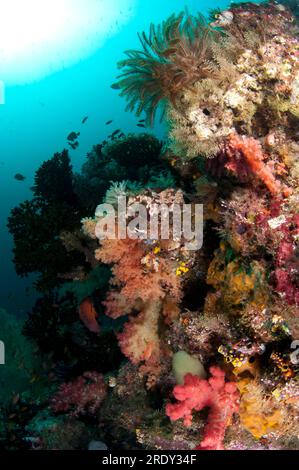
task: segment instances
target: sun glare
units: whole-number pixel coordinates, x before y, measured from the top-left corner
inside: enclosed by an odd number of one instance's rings
[[[123,24],[128,21],[133,12],[135,0],[0,0],[0,78],[7,83],[27,82],[41,78],[62,68],[73,64],[92,53],[102,45],[104,40],[111,35],[116,33]]]

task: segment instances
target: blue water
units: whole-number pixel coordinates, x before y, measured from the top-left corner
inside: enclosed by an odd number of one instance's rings
[[[22,315],[30,308],[35,295],[32,289],[25,289],[32,285],[32,278],[20,279],[15,273],[12,261],[12,240],[6,228],[7,218],[11,209],[22,201],[31,197],[30,188],[33,182],[34,172],[44,160],[49,159],[54,153],[67,147],[66,137],[72,130],[81,132],[79,149],[70,152],[74,168],[79,169],[92,145],[102,141],[111,130],[120,128],[125,132],[138,132],[134,116],[124,111],[125,103],[110,86],[115,80],[117,74],[116,63],[123,58],[123,50],[140,47],[136,32],[147,30],[151,22],[160,22],[172,13],[181,11],[186,5],[192,13],[199,11],[206,14],[210,8],[227,8],[229,1],[223,0],[136,0],[129,21],[121,26],[116,34],[108,38],[93,55],[82,59],[78,63],[32,83],[6,86],[6,103],[0,106],[0,242],[1,251],[0,270],[1,275],[0,290],[0,306],[17,315]],[[164,137],[163,125],[156,125],[154,131],[157,136]],[[23,173],[27,179],[22,182],[14,180],[15,173]],[[110,129],[104,125],[109,118],[115,121]],[[90,117],[84,125],[80,124],[86,114]],[[1,53],[0,55],[0,81],[1,79]],[[89,0],[85,1],[87,9]],[[27,63],[29,68],[34,64]]]

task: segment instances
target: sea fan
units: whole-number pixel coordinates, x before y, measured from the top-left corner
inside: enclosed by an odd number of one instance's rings
[[[126,97],[128,104],[126,110],[135,111],[138,117],[144,111],[147,117],[147,123],[152,126],[159,104],[163,104],[165,110],[165,104],[168,100],[174,107],[183,89],[187,88],[199,79],[207,76],[209,72],[209,62],[213,59],[212,44],[223,36],[219,30],[212,29],[201,15],[195,17],[185,12],[178,15],[173,15],[160,25],[156,26],[152,24],[148,37],[144,32],[138,35],[142,46],[141,51],[132,50],[126,51],[127,58],[119,62],[118,67],[123,70],[118,82],[112,85],[112,88],[121,90],[120,95]]]

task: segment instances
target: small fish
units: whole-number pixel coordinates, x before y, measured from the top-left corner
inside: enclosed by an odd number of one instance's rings
[[[137,122],[141,123],[145,123],[145,119],[141,119]]]
[[[140,125],[138,122],[137,127],[143,128],[147,127],[145,125],[140,123]]]
[[[75,133],[77,132],[72,132],[68,135],[67,140],[72,142],[76,140],[79,137],[80,133],[81,132]]]
[[[109,120],[104,124],[106,125],[110,125],[113,121],[114,120]]]
[[[119,134],[119,138],[121,138],[125,137],[125,134],[122,132],[123,133]]]
[[[74,151],[79,145],[78,141],[74,142],[69,142],[69,145]]]
[[[100,332],[100,327],[97,321],[98,314],[97,313],[90,297],[86,297],[82,302],[79,307],[79,316],[81,320],[84,324],[91,332],[99,334]]]
[[[82,124],[83,124],[88,120],[89,116],[85,116],[82,120]]]
[[[114,131],[111,135],[111,137],[115,137],[116,136],[122,132],[120,129],[118,129]]]
[[[18,181],[23,181],[27,178],[25,176],[19,173],[17,173],[16,175],[15,173],[14,179],[16,179]]]

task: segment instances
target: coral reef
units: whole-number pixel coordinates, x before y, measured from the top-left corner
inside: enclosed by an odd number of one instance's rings
[[[110,449],[151,449],[246,450],[299,449],[298,404],[299,357],[297,344],[299,331],[299,143],[298,138],[299,106],[298,23],[292,12],[297,12],[297,6],[286,0],[281,3],[272,2],[232,4],[227,11],[212,11],[209,19],[184,13],[172,16],[161,25],[151,26],[149,34],[140,34],[141,51],[130,51],[120,64],[121,74],[115,87],[128,100],[128,110],[146,114],[147,123],[152,123],[160,105],[167,126],[168,138],[165,144],[148,134],[122,136],[114,141],[94,146],[80,172],[74,175],[66,152],[56,155],[36,172],[33,199],[13,210],[8,224],[15,241],[15,263],[18,274],[39,273],[38,287],[42,294],[26,321],[23,332],[36,342],[44,359],[51,363],[44,366],[49,380],[48,397],[34,406],[27,397],[28,412],[16,414],[26,397],[11,402],[1,410],[6,426],[4,447],[39,445],[43,448],[87,448],[87,440],[101,440]],[[165,217],[156,208],[193,207],[203,203],[203,246],[197,250],[188,249],[187,240],[175,231],[174,217],[168,220],[169,233],[164,237],[162,228]],[[134,208],[142,208],[145,223],[156,217],[157,231],[154,238],[140,219],[136,222]],[[129,229],[122,237],[123,221],[117,211],[120,196],[126,204],[125,223]],[[64,444],[51,439],[51,429],[57,429]],[[39,426],[44,412],[49,425]]]

